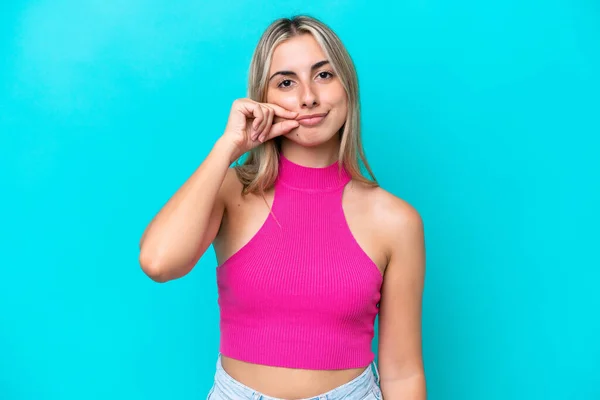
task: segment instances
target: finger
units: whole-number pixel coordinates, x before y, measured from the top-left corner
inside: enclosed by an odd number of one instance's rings
[[[258,136],[258,132],[259,134],[258,128],[263,120],[264,119],[264,115],[262,109],[258,104],[253,110],[254,120],[252,124],[252,129],[251,136],[252,140],[255,140]]]
[[[262,131],[258,139],[262,142],[268,135],[273,125],[274,114],[274,110],[273,110],[269,108],[267,114],[266,122],[265,127]]]
[[[274,110],[276,115],[281,117],[290,119],[294,119],[298,116],[297,112],[290,111],[279,106],[275,104],[270,103],[266,103],[268,106]]]
[[[256,102],[248,99],[237,99],[234,103],[236,104],[240,112],[241,111],[246,117],[247,118],[254,118],[255,116],[254,114],[257,107],[258,109],[259,105],[260,104]]]
[[[289,133],[292,130],[298,127],[299,125],[298,121],[294,120],[286,120],[281,122],[274,124],[270,130],[269,134],[263,141],[263,142],[272,138]]]
[[[273,120],[273,124],[279,123],[280,122],[292,120],[295,120],[295,118],[285,118],[275,115]]]
[[[267,127],[269,123],[268,119],[270,114],[274,112],[271,108],[267,107],[268,106],[261,105],[261,107],[263,114],[263,119],[259,125],[257,129],[258,134],[257,135],[258,139],[260,136],[264,134],[264,131],[266,127]]]

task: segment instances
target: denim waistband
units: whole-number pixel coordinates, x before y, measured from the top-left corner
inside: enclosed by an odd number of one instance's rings
[[[360,375],[352,380],[325,393],[305,399],[306,400],[329,400],[352,399],[362,399],[370,392],[380,393],[378,386],[379,384],[379,375],[376,363],[372,362]],[[219,352],[216,364],[215,380],[213,390],[218,390],[221,395],[227,395],[234,399],[263,400],[285,400],[263,394],[245,385],[231,377],[223,368],[221,362],[221,355]]]

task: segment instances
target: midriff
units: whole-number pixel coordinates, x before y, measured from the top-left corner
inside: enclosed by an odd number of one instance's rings
[[[361,368],[337,370],[315,370],[293,369],[254,364],[238,360],[221,355],[221,363],[225,372],[237,381],[267,396],[288,399],[300,399],[315,396],[327,392],[352,380],[359,376],[366,368]]]

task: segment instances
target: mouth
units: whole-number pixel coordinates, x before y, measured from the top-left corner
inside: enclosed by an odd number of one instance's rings
[[[297,118],[297,120],[300,125],[307,126],[315,126],[320,124],[325,118],[328,114],[329,113],[322,113],[318,114],[304,115]]]

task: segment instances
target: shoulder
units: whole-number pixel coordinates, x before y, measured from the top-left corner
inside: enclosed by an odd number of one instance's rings
[[[242,193],[243,188],[243,184],[239,179],[237,175],[235,167],[230,167],[227,171],[219,191],[218,199],[227,206],[231,201],[236,201]]]
[[[241,190],[242,184],[237,174],[236,169],[234,166],[228,168],[222,186],[222,188],[225,192]]]
[[[386,239],[390,255],[396,249],[403,243],[413,243],[423,235],[424,225],[423,219],[416,207],[404,199],[386,190],[380,186],[374,187],[358,182],[353,182],[353,187],[356,191],[356,195],[361,197],[361,201],[369,218],[375,226],[383,235]]]
[[[361,197],[361,202],[369,212],[371,217],[380,222],[382,228],[388,229],[394,231],[403,227],[408,228],[424,224],[423,223],[421,216],[417,209],[407,201],[391,193],[380,186],[372,187],[360,182],[354,181],[351,190],[355,191],[357,196]]]
[[[375,198],[378,203],[377,212],[381,214],[380,219],[388,222],[384,225],[392,233],[407,233],[421,228],[423,224],[422,217],[416,208],[411,204],[405,200],[381,188],[378,188]]]

